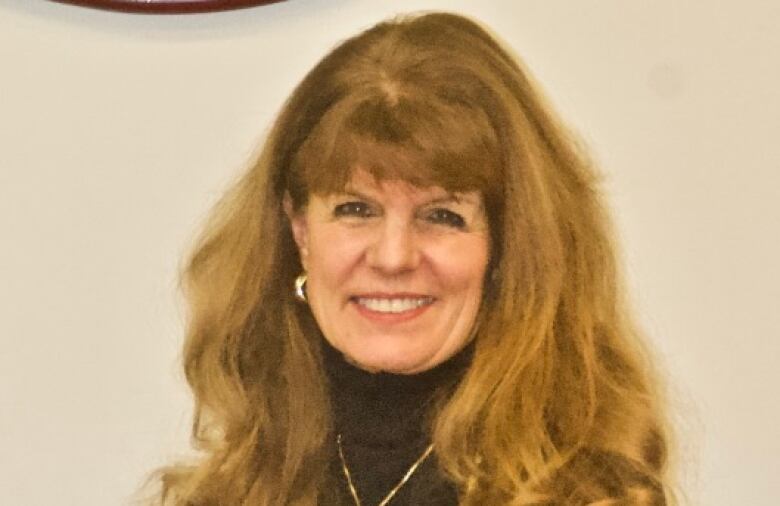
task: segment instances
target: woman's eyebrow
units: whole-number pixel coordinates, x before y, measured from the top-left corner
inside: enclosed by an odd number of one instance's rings
[[[375,199],[368,195],[356,190],[349,188],[347,188],[342,191],[335,194],[337,196],[341,197],[348,196],[372,202],[375,202]]]
[[[446,203],[465,204],[478,205],[479,203],[478,199],[472,196],[467,194],[452,193],[431,200],[425,205],[438,204],[448,204]]]
[[[475,197],[469,194],[457,193],[448,193],[424,202],[422,205],[426,206],[442,204],[448,204],[452,203],[459,204],[464,204],[479,205],[478,197]],[[346,196],[353,197],[373,203],[377,202],[377,199],[367,194],[353,188],[348,187],[334,195],[341,198]]]

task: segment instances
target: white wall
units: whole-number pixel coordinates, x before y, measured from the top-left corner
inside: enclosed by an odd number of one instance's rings
[[[306,70],[339,40],[397,11],[444,8],[471,14],[495,29],[528,63],[562,113],[580,131],[607,172],[607,185],[623,239],[627,266],[639,311],[668,373],[681,444],[683,484],[691,505],[769,505],[777,502],[775,473],[780,465],[778,371],[780,324],[779,156],[780,4],[773,0],[685,2],[658,0],[654,2],[535,0],[450,1],[300,0],[232,13],[183,16],[143,16],[102,12],[36,0],[0,0],[0,504],[29,506],[127,504],[146,472],[186,451],[191,403],[178,366],[183,313],[175,291],[178,263],[210,205],[250,157],[282,101]]]

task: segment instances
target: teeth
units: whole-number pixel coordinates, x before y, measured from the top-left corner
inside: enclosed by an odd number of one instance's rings
[[[427,304],[431,303],[432,299],[428,297],[422,298],[398,298],[394,299],[380,298],[357,298],[357,303],[373,311],[388,313],[398,313],[411,310]]]

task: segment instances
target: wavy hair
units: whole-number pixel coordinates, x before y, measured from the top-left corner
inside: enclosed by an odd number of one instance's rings
[[[402,179],[420,186],[437,185],[451,191],[479,190],[484,197],[491,236],[491,254],[471,366],[451,397],[436,408],[431,426],[441,472],[458,487],[461,504],[662,505],[671,501],[667,479],[668,441],[654,378],[623,298],[608,219],[598,190],[599,176],[572,136],[556,119],[520,63],[480,25],[454,14],[433,13],[398,18],[379,24],[339,45],[312,69],[285,104],[256,161],[217,206],[186,268],[182,282],[190,310],[184,357],[186,377],[196,399],[193,439],[202,454],[198,461],[161,469],[161,503],[179,506],[322,504],[328,502],[327,445],[332,444],[331,410],[321,356],[321,336],[307,307],[295,302],[291,288],[302,267],[282,204],[287,195],[298,210],[311,194],[341,190],[358,164],[380,179]]]

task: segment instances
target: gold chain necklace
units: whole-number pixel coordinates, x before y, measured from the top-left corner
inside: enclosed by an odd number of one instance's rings
[[[434,448],[434,444],[430,444],[416,461],[412,464],[403,477],[384,498],[377,506],[386,506],[414,473],[422,462],[430,455]],[[343,452],[341,439],[341,434],[338,434],[336,439],[338,450],[343,472],[346,478],[349,489],[356,506],[362,506],[356,489],[353,483]]]

